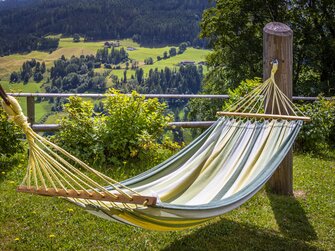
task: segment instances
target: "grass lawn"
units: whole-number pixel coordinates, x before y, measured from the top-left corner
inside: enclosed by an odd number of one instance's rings
[[[120,224],[101,219],[87,213],[81,209],[61,199],[42,197],[16,193],[15,188],[20,182],[25,171],[26,161],[26,156],[18,156],[18,163],[12,165],[1,162],[0,167],[0,250],[335,250],[335,244],[335,203],[335,150],[326,156],[296,155],[294,159],[294,189],[296,193],[296,197],[288,197],[273,195],[263,189],[249,201],[239,208],[198,227],[184,231],[176,232],[154,232]]]

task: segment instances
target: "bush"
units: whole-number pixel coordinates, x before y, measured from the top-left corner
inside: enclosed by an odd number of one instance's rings
[[[93,110],[93,104],[89,101],[82,101],[82,99],[77,97],[71,97],[68,104],[65,105],[65,112],[67,116],[61,120],[61,130],[55,135],[54,140],[64,148],[88,163],[92,164],[121,166],[126,164],[131,165],[153,165],[159,163],[177,150],[180,146],[164,136],[164,129],[171,120],[171,115],[165,115],[166,104],[162,104],[156,99],[146,99],[134,91],[130,96],[122,94],[115,90],[107,92],[116,95],[107,97],[103,102],[105,114],[95,114]]]
[[[105,132],[101,136],[103,142],[108,142],[105,147],[105,155],[109,158],[108,162],[115,163],[131,160],[149,161],[156,163],[160,162],[164,158],[172,152],[170,150],[178,149],[178,145],[173,143],[166,138],[163,138],[164,129],[173,117],[164,115],[165,110],[168,106],[159,102],[158,99],[146,99],[135,92],[132,92],[131,96],[124,95],[115,90],[108,92],[116,95],[107,98],[104,103],[105,111],[109,114],[104,119],[103,128],[101,131]],[[157,142],[161,139],[161,143]]]
[[[8,118],[6,114],[2,108],[0,108],[0,157],[10,157],[19,152],[23,152],[23,144],[21,140],[19,140],[23,138],[23,134],[20,128],[19,128],[11,122],[8,121]]]
[[[219,111],[224,111],[234,103],[258,86],[262,81],[258,78],[254,78],[256,79],[242,81],[238,87],[234,89],[228,89],[229,99],[225,99],[224,101],[220,99],[194,99],[189,102],[189,109],[190,107],[189,118],[190,120],[207,121],[218,119],[216,113]],[[221,90],[216,90],[209,94],[218,94],[216,95],[223,94]],[[207,94],[206,89],[202,94]]]
[[[241,83],[237,88],[228,90],[229,99],[225,101],[223,106],[222,109],[223,111],[227,110],[230,106],[237,102],[243,97],[245,96],[253,90],[259,85],[261,84],[261,79],[257,78],[256,78],[252,80],[246,80],[241,82]]]
[[[302,112],[307,116],[311,117],[311,121],[304,124],[298,136],[296,143],[296,149],[303,151],[318,152],[327,148],[330,144],[334,143],[334,139],[330,135],[334,135],[335,129],[335,102],[327,100],[320,96],[317,101],[298,106]]]
[[[92,164],[96,162],[100,163],[102,155],[101,150],[98,143],[98,131],[97,124],[99,124],[99,117],[95,116],[93,109],[94,105],[89,101],[84,101],[80,98],[75,96],[69,98],[69,103],[64,105],[64,111],[67,115],[60,120],[61,130],[55,134],[55,136],[51,139],[57,144],[61,146],[66,150],[70,152],[77,157],[83,160],[89,161]]]

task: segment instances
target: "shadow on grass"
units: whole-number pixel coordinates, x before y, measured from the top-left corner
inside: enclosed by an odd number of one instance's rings
[[[277,223],[282,233],[286,236],[305,241],[313,240],[317,240],[317,235],[314,229],[310,223],[308,219],[304,210],[298,200],[294,197],[283,196],[272,194],[267,188],[267,194]]]
[[[290,237],[281,237],[278,233],[248,224],[244,224],[224,219],[223,219],[217,223],[205,226],[197,231],[174,242],[163,250],[179,250],[177,251],[186,250],[320,250],[308,244],[301,240],[294,238],[294,236]]]
[[[197,231],[176,241],[163,250],[254,250],[321,250],[305,242],[317,239],[317,235],[312,226],[309,222],[305,212],[297,199],[293,197],[281,196],[275,195],[266,190],[274,213],[274,215],[280,230],[281,234],[275,232],[270,230],[260,228],[249,224],[239,223],[224,219],[217,223],[205,226]]]

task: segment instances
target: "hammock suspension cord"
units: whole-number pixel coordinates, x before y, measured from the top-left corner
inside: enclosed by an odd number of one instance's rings
[[[79,199],[96,201],[100,205],[106,208],[112,207],[118,209],[153,206],[156,204],[157,200],[156,196],[144,196],[132,189],[92,168],[60,147],[34,132],[27,121],[17,100],[13,97],[9,96],[0,87],[0,95],[3,99],[2,105],[11,120],[20,127],[26,135],[29,146],[29,158],[25,176],[17,191],[52,196],[68,197],[75,201]],[[233,116],[239,117],[242,114],[250,114],[256,119],[264,117],[266,119],[266,114],[259,113],[276,114],[280,114],[283,118],[290,117],[294,119],[305,118],[303,114],[278,87],[275,82],[275,74],[278,68],[278,64],[274,63],[272,69],[270,78],[253,90],[242,99],[233,104],[226,112],[218,112],[218,115]]]

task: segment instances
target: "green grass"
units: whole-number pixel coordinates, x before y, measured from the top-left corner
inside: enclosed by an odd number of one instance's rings
[[[9,81],[3,81],[0,81],[0,83],[7,92],[23,93],[32,92],[32,93],[44,91],[43,87],[42,89],[41,87],[41,83],[29,82],[27,84],[23,84],[23,82],[17,83],[9,83]]]
[[[41,87],[41,83],[29,82],[27,84],[19,83],[14,83],[12,84],[7,81],[0,81],[0,83],[7,92],[20,93],[27,93],[44,92],[44,88]],[[47,102],[42,102],[40,103],[35,103],[35,121],[38,122],[44,116],[51,111],[51,109],[52,105]],[[26,99],[27,98],[20,97],[22,98],[17,98],[21,106],[24,113],[25,114],[27,114]]]
[[[142,62],[147,58],[152,57],[155,62],[157,60],[157,56],[163,57],[163,53],[166,51],[168,54],[171,47],[167,46],[167,47],[154,48],[138,47],[140,46],[136,47],[135,46],[136,50],[132,51],[128,51],[129,57],[129,58]]]
[[[152,69],[158,68],[158,70],[165,69],[163,68],[167,67],[171,69],[179,68],[179,63],[186,60],[193,61],[197,63],[205,60],[210,51],[208,50],[204,50],[192,48],[188,48],[183,54],[179,54],[173,57],[167,59],[163,59],[157,62],[157,56],[163,56],[164,51],[168,51],[172,47],[154,48],[134,47],[138,50],[128,52],[130,58],[139,61],[139,67],[143,69],[146,78],[151,68]],[[124,77],[124,71],[125,66],[122,66],[122,69],[112,70],[112,74],[116,76],[120,79]],[[154,60],[154,64],[150,65],[145,65],[143,60],[149,57],[152,57]],[[127,78],[131,78],[131,75],[135,75],[135,70],[128,69],[127,72]],[[207,66],[203,66],[204,74],[207,73]]]
[[[124,40],[120,40],[120,45],[126,47],[139,47],[140,45],[132,40],[133,39],[122,39]]]
[[[61,38],[59,42],[59,46],[57,50],[53,51],[52,53],[37,51],[33,51],[29,53],[23,54],[14,54],[4,57],[0,57],[0,78],[5,79],[9,79],[11,72],[20,70],[20,68],[25,61],[30,60],[34,58],[38,61],[44,61],[48,68],[52,66],[54,60],[59,59],[63,55],[68,58],[74,55],[75,56],[94,54],[95,56],[97,49],[104,47],[103,46],[104,41],[94,42],[83,42],[82,38],[81,41],[77,43],[73,43],[73,38]],[[124,43],[130,43],[127,39]]]
[[[49,113],[51,110],[52,104],[51,104],[47,101],[42,101],[44,102],[36,103],[35,104],[35,121],[38,122],[40,121],[42,117]]]
[[[87,213],[83,210],[61,199],[42,197],[16,193],[15,188],[23,177],[26,161],[26,156],[19,156],[19,163],[13,165],[2,163],[0,167],[4,173],[0,172],[0,250],[335,250],[335,244],[335,203],[334,197],[335,185],[335,150],[326,157],[317,157],[309,155],[296,155],[294,159],[294,189],[297,193],[297,197],[287,197],[270,194],[264,189],[239,208],[198,227],[184,231],[176,232],[154,232],[120,224],[101,219]]]

